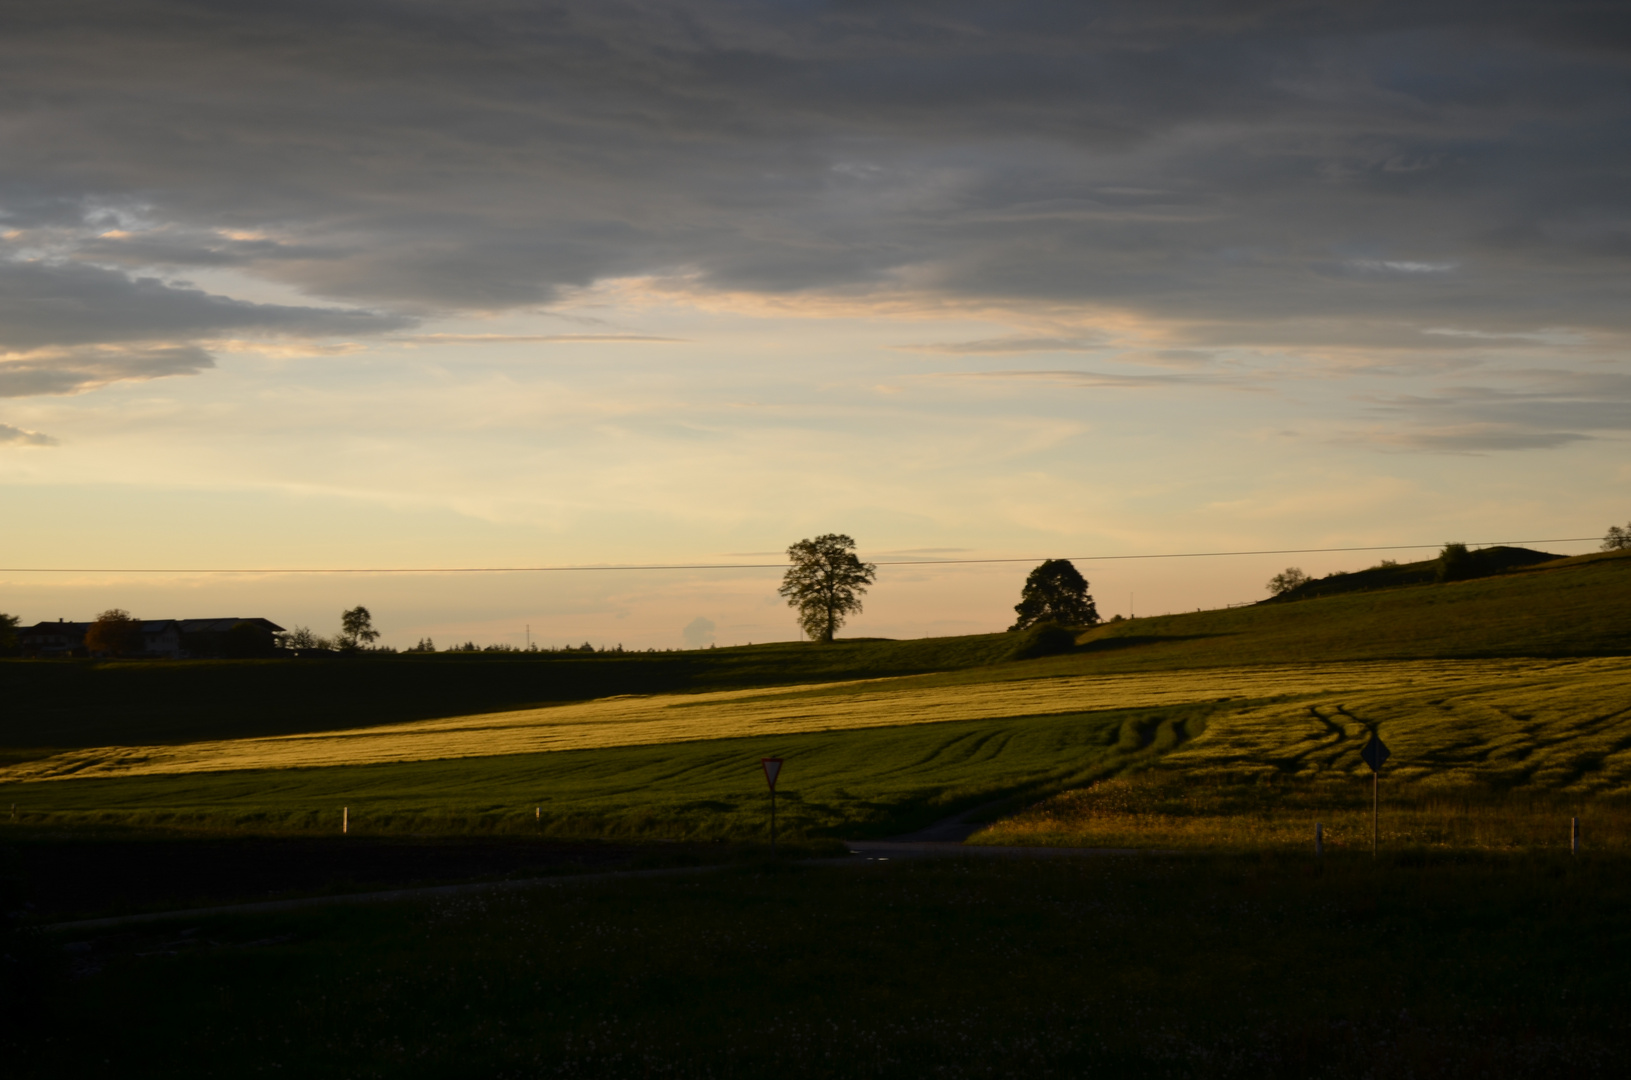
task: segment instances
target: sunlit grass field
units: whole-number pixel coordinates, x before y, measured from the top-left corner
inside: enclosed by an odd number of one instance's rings
[[[78,823],[337,832],[346,806],[352,832],[497,831],[566,838],[762,840],[768,836],[769,797],[758,759],[775,754],[787,762],[777,793],[783,838],[878,835],[922,826],[952,811],[994,799],[1034,797],[1115,774],[1204,732],[1212,704],[957,722],[829,732],[790,733],[594,750],[520,754],[419,762],[144,775],[7,785],[0,793],[24,824]]]
[[[1493,694],[1495,712],[1550,707],[1581,694],[1592,704],[1628,677],[1625,662],[1607,661],[1421,661],[1269,666],[1095,676],[1069,676],[984,682],[902,679],[771,690],[613,698],[546,708],[300,735],[99,748],[67,752],[0,770],[0,782],[256,769],[302,768],[589,749],[935,723],[975,719],[1008,719],[1236,700],[1289,699],[1335,694],[1366,702],[1367,716],[1379,708],[1399,716],[1430,701],[1467,701],[1469,709]],[[1254,708],[1242,712],[1230,732],[1232,753],[1259,758],[1295,728],[1299,746],[1309,722],[1307,711]],[[1337,732],[1299,752],[1340,751],[1353,732]]]
[[[1336,847],[1356,842],[1370,786],[1358,752],[1373,731],[1394,750],[1386,771],[1390,805],[1410,805],[1414,818],[1388,817],[1395,842],[1549,847],[1567,839],[1558,817],[1603,815],[1631,792],[1631,658],[1581,660],[1497,660],[1301,665],[945,686],[929,680],[597,702],[531,713],[300,738],[126,750],[101,759],[82,753],[15,767],[12,776],[83,764],[81,778],[9,783],[0,799],[17,802],[23,820],[333,830],[344,806],[357,830],[533,830],[548,836],[686,839],[759,839],[766,828],[767,797],[757,762],[764,755],[787,759],[781,797],[783,836],[883,836],[983,802],[1052,801],[992,826],[973,842],[1150,847],[1303,844],[1319,819]],[[1623,845],[1626,835],[1596,820],[1591,843]],[[516,752],[538,738],[557,747],[574,736],[587,748]],[[441,748],[437,760],[381,761],[384,754],[426,753]],[[641,746],[592,742],[639,737]]]
[[[823,655],[812,646],[767,646],[759,656],[688,659],[685,678],[717,688],[683,693],[626,694],[517,709],[401,719],[402,700],[272,724],[255,710],[239,737],[229,737],[234,698],[217,696],[217,715],[182,739],[157,710],[83,718],[49,751],[50,732],[8,716],[1,728],[33,739],[0,774],[0,808],[15,802],[20,820],[331,830],[346,807],[356,828],[383,830],[532,830],[557,837],[760,838],[766,797],[756,761],[771,753],[788,759],[782,798],[784,836],[881,836],[981,802],[1029,811],[993,824],[975,842],[1117,846],[1304,845],[1318,819],[1335,847],[1351,846],[1362,830],[1369,775],[1357,752],[1373,731],[1394,750],[1385,775],[1393,842],[1426,846],[1545,847],[1567,836],[1555,819],[1584,814],[1593,844],[1624,843],[1606,816],[1631,789],[1631,663],[1626,635],[1631,558],[1588,557],[1500,578],[1115,624],[1090,632],[1074,652],[1040,659],[992,662],[1014,652],[1016,635],[910,643],[846,643]],[[218,692],[234,672],[307,671],[275,661],[268,666],[0,666],[0,679],[16,671],[81,674],[98,686],[176,687],[191,671]],[[457,686],[483,666],[514,691],[551,670],[597,672],[577,689],[602,686],[615,670],[678,671],[673,656],[522,660],[448,667]],[[436,658],[397,668],[391,659],[324,665],[325,680],[433,670]],[[836,678],[931,664],[938,658],[946,670],[918,675]],[[777,655],[784,674],[825,672],[826,681],[776,685]]]

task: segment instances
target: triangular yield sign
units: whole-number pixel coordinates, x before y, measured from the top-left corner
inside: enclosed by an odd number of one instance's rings
[[[760,760],[770,788],[773,792],[783,763],[781,758],[764,758]]]

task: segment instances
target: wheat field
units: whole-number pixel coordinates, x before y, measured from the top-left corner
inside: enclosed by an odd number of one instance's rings
[[[300,768],[497,756],[986,719],[1238,701],[1240,706],[1216,712],[1205,734],[1173,751],[1166,760],[1203,780],[1209,773],[1250,771],[1303,776],[1355,770],[1365,733],[1375,726],[1394,750],[1392,769],[1405,778],[1501,778],[1544,785],[1619,790],[1631,775],[1631,660],[1612,658],[1579,660],[1449,660],[1280,665],[944,685],[913,677],[761,690],[609,698],[547,708],[482,714],[323,733],[154,745],[108,746],[65,752],[0,770],[0,781],[13,783],[255,769]]]

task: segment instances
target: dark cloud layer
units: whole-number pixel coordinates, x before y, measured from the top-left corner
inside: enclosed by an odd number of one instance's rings
[[[6,269],[6,334],[64,344],[148,333],[147,323],[317,328],[360,334],[381,326],[378,315],[244,307],[144,280],[139,275],[227,265],[335,301],[403,312],[487,310],[549,302],[563,289],[614,276],[683,273],[702,287],[779,293],[900,286],[987,301],[1107,306],[1206,326],[1205,346],[1271,341],[1286,320],[1317,321],[1328,343],[1362,342],[1378,322],[1518,332],[1561,326],[1624,333],[1631,259],[1631,9],[1620,3],[750,3],[696,2],[234,3],[70,0],[0,12],[0,225],[17,251],[54,261]],[[53,274],[69,297],[98,288],[139,300],[56,335],[49,315],[27,314],[29,277]]]
[[[0,348],[19,351],[58,346],[161,341],[248,333],[317,337],[377,333],[406,325],[408,320],[361,311],[250,303],[171,284],[149,277],[136,277],[94,266],[0,261]]]

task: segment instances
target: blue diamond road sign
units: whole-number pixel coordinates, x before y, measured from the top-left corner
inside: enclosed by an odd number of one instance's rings
[[[1375,772],[1379,772],[1384,763],[1390,755],[1389,748],[1374,734],[1361,752],[1361,757],[1371,768]]]

